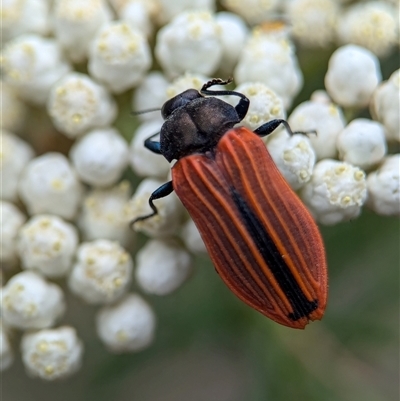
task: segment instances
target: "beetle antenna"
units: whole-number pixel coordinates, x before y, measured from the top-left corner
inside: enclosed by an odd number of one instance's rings
[[[202,87],[200,91],[200,92],[204,92],[209,88],[212,86],[219,85],[226,85],[230,84],[233,80],[233,79],[234,78],[230,77],[226,80],[224,80],[220,78],[215,78],[205,83]]]
[[[161,111],[161,108],[151,108],[147,109],[138,111],[133,111],[132,110],[131,115],[137,115],[144,114],[150,112]]]

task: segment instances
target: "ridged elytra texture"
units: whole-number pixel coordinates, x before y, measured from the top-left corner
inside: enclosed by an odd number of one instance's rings
[[[230,130],[221,139],[213,152],[182,157],[172,168],[172,178],[174,189],[196,224],[217,271],[226,284],[241,300],[276,322],[294,328],[304,328],[309,321],[321,319],[326,306],[327,296],[327,270],[324,246],[317,226],[309,212],[278,171],[261,138],[244,127]]]

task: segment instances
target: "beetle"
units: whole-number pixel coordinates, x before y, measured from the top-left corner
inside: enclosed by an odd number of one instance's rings
[[[317,226],[312,216],[278,170],[261,138],[272,133],[281,124],[292,134],[288,123],[282,119],[271,120],[253,131],[243,127],[234,128],[246,115],[250,102],[246,96],[236,91],[224,90],[208,90],[215,85],[226,85],[232,80],[213,79],[203,85],[200,91],[189,89],[165,102],[161,110],[164,121],[160,131],[160,141],[153,140],[155,135],[145,140],[144,145],[151,151],[164,156],[168,161],[177,160],[172,169],[172,180],[162,185],[151,194],[149,201],[152,213],[136,218],[131,224],[157,215],[157,209],[153,202],[175,191],[197,226],[212,261],[221,278],[233,293],[248,305],[280,324],[294,328],[304,328],[310,320],[319,320],[323,316],[327,300],[327,266],[323,242]],[[237,96],[240,100],[235,107],[214,96]]]

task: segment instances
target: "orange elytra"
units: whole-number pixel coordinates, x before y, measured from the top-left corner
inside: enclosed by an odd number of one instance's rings
[[[207,90],[212,86],[231,82],[215,79],[206,83],[200,91],[189,89],[166,102],[161,109],[165,121],[160,132],[160,142],[147,139],[144,144],[149,150],[162,155],[169,161],[178,160],[172,168],[172,179],[153,192],[149,200],[153,213],[137,218],[132,223],[152,217],[158,213],[153,201],[168,195],[174,190],[188,211],[199,231],[214,265],[221,278],[233,293],[248,305],[280,324],[294,328],[304,328],[310,320],[319,320],[323,316],[327,300],[327,266],[323,242],[317,226],[309,212],[278,170],[260,137],[270,134],[282,123],[291,133],[289,125],[283,120],[273,120],[252,131],[244,127],[234,128],[246,115],[249,105],[249,98],[238,92],[225,90],[215,91]],[[217,98],[203,95],[226,96],[238,96],[240,100],[235,108]]]

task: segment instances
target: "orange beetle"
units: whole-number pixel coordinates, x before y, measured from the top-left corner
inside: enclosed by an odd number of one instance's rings
[[[172,169],[172,180],[154,191],[149,200],[153,213],[137,218],[133,223],[153,216],[158,213],[153,201],[168,195],[174,190],[188,211],[196,225],[217,271],[230,290],[247,304],[278,323],[294,328],[303,328],[311,320],[318,320],[322,318],[327,303],[327,267],[323,242],[317,226],[309,212],[278,170],[260,137],[271,134],[281,123],[291,132],[286,120],[273,120],[261,126],[253,132],[244,127],[234,128],[246,115],[250,100],[242,94],[234,91],[209,91],[210,86],[230,83],[219,79],[215,79],[206,83],[200,91],[190,89],[165,102],[161,111],[165,121],[160,132],[160,143],[147,138],[145,145],[149,150],[162,155],[169,161],[178,160]],[[236,108],[217,98],[203,95],[232,95],[240,98]]]

